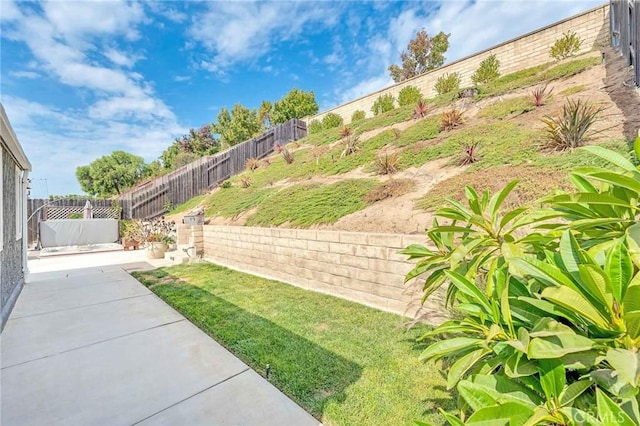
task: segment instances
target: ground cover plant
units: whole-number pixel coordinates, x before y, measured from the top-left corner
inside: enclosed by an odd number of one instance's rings
[[[451,200],[450,206],[438,210],[432,227],[427,233],[431,246],[412,245],[404,253],[419,261],[406,280],[425,275],[424,299],[447,282],[446,304],[462,314],[424,334],[424,339],[441,338],[423,351],[421,359],[430,360],[446,358],[447,388],[456,389],[459,395],[459,412],[455,415],[442,411],[450,425],[506,424],[511,425],[634,425],[640,423],[639,395],[640,378],[640,226],[636,220],[640,197],[640,170],[625,156],[598,146],[582,148],[607,163],[607,167],[578,168],[569,175],[575,189],[569,193],[550,195],[540,201],[548,208],[533,210],[523,207],[505,211],[501,207],[518,182],[514,181],[491,196],[488,191],[480,194],[471,187],[465,189],[466,204]],[[640,142],[635,153],[640,154]]]
[[[530,97],[525,96],[507,99],[485,107],[478,113],[478,117],[487,118],[502,119],[510,116],[522,114],[534,110],[536,106]]]
[[[422,324],[410,330],[402,330],[402,317],[340,299],[234,271],[209,263],[203,263],[133,273],[142,283],[263,376],[267,365],[271,366],[268,380],[326,425],[408,425],[416,418],[425,418],[435,423],[442,423],[443,417],[432,407],[435,403],[453,408],[454,400],[444,388],[444,380],[435,364],[421,362],[416,358],[423,345],[415,339],[428,329]]]

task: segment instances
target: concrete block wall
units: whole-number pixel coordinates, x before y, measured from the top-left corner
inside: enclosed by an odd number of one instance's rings
[[[433,71],[405,81],[336,107],[306,119],[307,123],[313,120],[321,120],[325,114],[332,112],[342,116],[346,124],[350,123],[352,114],[357,110],[364,110],[367,117],[372,116],[371,108],[378,97],[385,94],[391,94],[397,99],[400,90],[407,86],[415,86],[427,97],[432,97],[436,95],[434,87],[437,80],[441,75],[457,72],[461,75],[461,87],[468,87],[473,85],[471,77],[484,59],[494,53],[500,62],[500,73],[504,75],[553,61],[549,53],[550,47],[567,31],[574,31],[582,41],[580,54],[609,45],[609,5],[606,4],[596,8],[508,41],[470,56],[458,60]]]
[[[398,251],[413,243],[426,243],[426,236],[419,235],[381,234],[334,231],[222,226],[204,225],[203,230],[203,241],[204,259],[245,272],[281,281],[304,288],[337,296],[387,311],[409,316],[422,315],[431,322],[438,323],[445,319],[441,294],[430,298],[427,305],[420,307],[421,283],[416,281],[405,286],[404,277],[414,266]]]

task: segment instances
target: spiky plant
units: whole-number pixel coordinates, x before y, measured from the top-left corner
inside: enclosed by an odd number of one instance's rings
[[[318,165],[321,157],[328,152],[329,148],[328,146],[317,146],[312,149],[312,154],[316,161],[316,165]]]
[[[442,113],[440,125],[440,131],[447,131],[459,126],[463,124],[464,121],[463,112],[455,108],[450,110],[449,110]]]
[[[259,162],[257,158],[251,157],[252,158],[248,158],[245,163],[246,169],[252,172],[256,170],[259,166]]]
[[[590,129],[597,119],[603,108],[591,104],[585,101],[569,99],[563,107],[562,115],[557,118],[546,116],[541,120],[545,125],[545,132],[546,148],[560,151],[579,147],[590,136]]]
[[[287,164],[292,164],[294,161],[294,156],[292,152],[288,150],[287,146],[283,146],[280,151],[280,153]]]
[[[351,135],[343,139],[344,148],[341,154],[341,158],[352,154],[359,150],[359,137],[355,135]]]
[[[375,166],[377,174],[384,175],[389,175],[394,173],[398,171],[399,165],[399,153],[385,153],[383,154],[379,154],[374,161]]]
[[[422,100],[418,100],[414,109],[413,116],[414,119],[420,118],[424,118],[426,115],[428,111],[428,105],[425,101],[421,99]]]
[[[480,145],[478,141],[471,141],[473,142],[462,143],[462,152],[460,156],[459,163],[462,166],[466,166],[475,163],[480,159],[479,150],[479,145]]]
[[[340,131],[340,137],[344,139],[345,138],[347,138],[353,134],[352,129],[346,126],[344,126]]]
[[[544,84],[535,88],[532,92],[535,107],[540,107],[544,105],[546,98],[552,93],[552,89],[548,90],[548,85]]]
[[[248,176],[242,176],[240,179],[240,183],[242,188],[248,188],[251,186],[252,182],[251,178]]]

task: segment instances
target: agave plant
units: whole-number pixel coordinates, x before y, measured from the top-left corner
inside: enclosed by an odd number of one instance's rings
[[[463,319],[451,319],[424,336],[446,338],[429,345],[421,355],[423,359],[448,358],[447,387],[457,389],[462,404],[460,416],[442,412],[450,425],[506,424],[511,425],[636,425],[640,423],[640,226],[635,219],[639,209],[640,191],[640,171],[623,156],[599,147],[587,147],[590,151],[614,165],[616,169],[583,168],[571,174],[578,193],[546,197],[547,209],[534,211],[519,209],[501,212],[499,207],[515,185],[514,181],[491,198],[486,191],[481,198],[469,187],[466,192],[468,208],[458,202],[438,212],[438,218],[451,221],[447,226],[437,224],[427,233],[436,249],[412,245],[404,252],[420,260],[407,279],[426,274],[425,298],[444,282],[448,282],[447,303],[463,313]]]

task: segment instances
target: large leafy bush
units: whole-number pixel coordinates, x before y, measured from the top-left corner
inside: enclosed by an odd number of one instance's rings
[[[492,196],[466,188],[467,206],[455,201],[437,212],[433,228],[428,231],[429,246],[412,245],[403,251],[418,262],[406,280],[425,275],[424,299],[446,284],[446,305],[461,314],[426,334],[424,338],[439,338],[420,354],[423,359],[447,359],[447,386],[459,393],[460,410],[456,415],[442,412],[450,425],[640,425],[638,388],[640,384],[640,226],[636,220],[640,205],[640,171],[623,156],[600,147],[582,147],[605,160],[610,168],[589,167],[575,170],[570,177],[576,188],[576,192],[549,196],[541,201],[546,208],[534,210],[524,207],[509,211],[501,207],[518,182],[513,182]]]

